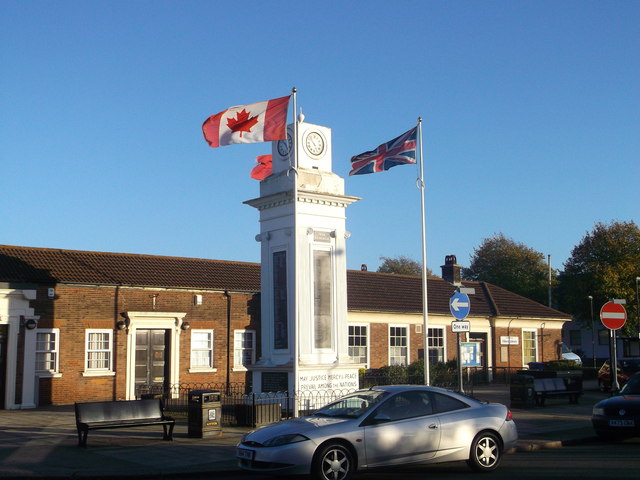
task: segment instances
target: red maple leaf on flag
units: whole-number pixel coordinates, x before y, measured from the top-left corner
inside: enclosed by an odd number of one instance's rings
[[[236,118],[231,118],[227,119],[227,127],[234,132],[240,132],[240,136],[242,137],[242,132],[251,132],[251,128],[258,123],[258,116],[250,117],[250,113],[244,109],[240,112],[237,111]]]

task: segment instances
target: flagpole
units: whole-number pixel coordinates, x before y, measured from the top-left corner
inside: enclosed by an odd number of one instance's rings
[[[293,241],[292,252],[294,265],[293,286],[293,326],[294,330],[293,334],[294,344],[293,373],[293,418],[298,417],[298,390],[299,368],[298,364],[299,354],[299,319],[297,291],[298,291],[297,278],[297,253],[296,255],[298,237],[297,232],[297,198],[298,136],[298,122],[296,114],[297,110],[297,90],[294,86],[292,89],[293,103],[293,128],[294,132],[293,151],[293,160],[294,166],[289,168],[293,171],[293,189],[292,187],[293,203]]]
[[[418,117],[418,134],[420,166],[419,171],[420,176],[417,182],[419,188],[421,192],[421,207],[422,229],[422,273],[423,319],[424,353],[424,381],[426,386],[430,385],[429,358],[428,331],[428,313],[427,278],[426,245],[426,224],[425,220],[424,175],[422,140],[422,118]]]

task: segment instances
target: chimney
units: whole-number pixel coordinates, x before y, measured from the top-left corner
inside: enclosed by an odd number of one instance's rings
[[[441,265],[442,273],[442,278],[448,282],[453,284],[457,286],[461,285],[461,271],[462,267],[457,264],[457,260],[455,255],[447,255],[445,258],[445,265]]]

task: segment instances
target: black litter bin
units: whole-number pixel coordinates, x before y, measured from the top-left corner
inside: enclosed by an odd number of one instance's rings
[[[519,374],[511,377],[510,394],[511,406],[518,406],[526,408],[531,408],[535,405],[534,380],[534,376]]]
[[[219,391],[209,390],[195,390],[189,392],[188,399],[188,436],[195,438],[204,438],[219,435],[221,431],[221,399]]]

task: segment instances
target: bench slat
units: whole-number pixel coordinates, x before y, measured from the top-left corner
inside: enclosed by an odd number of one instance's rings
[[[553,377],[555,378],[550,378],[534,379],[534,389],[537,405],[544,406],[545,397],[568,396],[571,403],[578,403],[578,398],[581,392],[575,389],[569,389],[563,378]]]
[[[87,436],[89,430],[155,425],[163,425],[163,439],[172,441],[172,434],[175,423],[173,418],[164,415],[162,407],[161,399],[144,399],[142,400],[114,401],[110,402],[93,402],[75,403],[76,424],[78,433],[79,446],[86,447]]]

